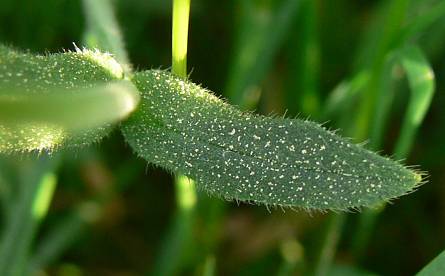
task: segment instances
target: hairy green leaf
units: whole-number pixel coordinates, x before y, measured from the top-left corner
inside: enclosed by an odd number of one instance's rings
[[[162,71],[151,70],[135,74],[133,81],[142,93],[141,106],[123,125],[123,132],[127,140],[137,153],[150,162],[172,171],[182,173],[195,179],[201,189],[224,198],[261,203],[269,205],[296,206],[307,208],[344,210],[353,207],[368,206],[402,195],[415,188],[421,180],[421,176],[397,163],[355,145],[314,123],[302,120],[267,117],[241,112],[214,96],[207,90]]]
[[[138,92],[129,81],[120,80],[123,76],[122,70],[118,63],[108,55],[95,51],[81,51],[41,56],[18,52],[0,45],[0,152],[11,152],[37,150],[52,150],[59,146],[78,146],[85,145],[98,140],[109,132],[111,124],[125,118],[137,105],[139,98]]]

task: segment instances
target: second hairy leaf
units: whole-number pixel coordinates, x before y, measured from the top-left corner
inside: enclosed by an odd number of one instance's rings
[[[205,89],[188,81],[184,81],[164,71],[151,70],[135,74],[133,81],[141,93],[141,107],[123,125],[123,132],[128,142],[139,155],[150,162],[174,172],[179,172],[197,180],[199,188],[220,197],[269,205],[294,206],[305,208],[345,210],[352,207],[369,206],[403,195],[416,187],[421,180],[420,175],[389,159],[380,156],[342,138],[314,123],[302,120],[267,117],[242,112],[219,99]]]

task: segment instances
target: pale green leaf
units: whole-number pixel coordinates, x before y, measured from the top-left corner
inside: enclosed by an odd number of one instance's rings
[[[107,134],[111,128],[111,124],[119,121],[126,117],[137,105],[139,98],[138,92],[130,82],[122,80],[123,75],[122,70],[117,62],[108,55],[95,51],[81,51],[42,56],[37,56],[12,50],[0,45],[0,152],[15,152],[37,150],[53,150],[60,146],[81,146],[97,141]]]

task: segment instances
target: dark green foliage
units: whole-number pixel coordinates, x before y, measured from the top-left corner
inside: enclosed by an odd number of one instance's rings
[[[296,206],[307,208],[344,210],[352,207],[371,206],[385,200],[400,196],[411,190],[419,184],[421,176],[399,164],[357,146],[312,122],[296,119],[289,119],[266,117],[242,112],[228,105],[213,95],[207,90],[162,71],[151,70],[135,74],[133,81],[142,94],[142,103],[139,109],[123,126],[124,135],[136,152],[147,160],[172,171],[183,173],[197,180],[201,189],[224,198],[261,203],[269,205]]]
[[[292,117],[298,114],[334,129],[356,141],[369,141],[366,147],[427,170],[430,182],[413,195],[397,200],[396,204],[352,214],[325,212],[289,212],[286,208],[268,212],[267,208],[226,202],[202,193],[194,195],[194,182],[186,180],[176,182],[164,171],[133,155],[132,149],[116,131],[99,145],[61,152],[57,170],[50,169],[58,182],[48,213],[37,220],[27,215],[39,193],[28,193],[37,189],[38,176],[25,173],[27,166],[41,167],[43,152],[29,162],[25,160],[28,153],[12,154],[0,152],[0,212],[2,257],[0,266],[1,276],[18,267],[26,275],[46,274],[65,275],[158,275],[163,272],[174,271],[181,275],[279,275],[310,275],[324,271],[329,275],[365,274],[386,275],[413,275],[445,248],[444,193],[445,144],[443,137],[445,110],[444,78],[445,0],[338,1],[284,0],[200,1],[191,0],[188,72],[193,80],[225,95],[232,104],[257,110],[262,114],[278,113]],[[72,43],[111,53],[118,63],[136,69],[172,66],[172,1],[106,0],[61,1],[57,0],[2,0],[0,7],[0,41],[43,54],[72,48]],[[37,119],[65,125],[73,130],[84,132],[93,117],[77,108],[77,115],[62,118],[77,106],[60,103],[69,98],[66,89],[56,88],[18,97],[24,101],[0,101],[0,117],[1,121]],[[107,81],[92,88],[72,89],[70,101],[89,103],[90,94],[106,95]],[[437,90],[429,108],[426,81],[432,82],[427,70],[410,66],[406,58],[434,70]],[[443,275],[439,258],[424,273]],[[23,94],[20,89],[4,86],[0,95]],[[405,46],[418,48],[425,62],[406,50]],[[310,95],[318,95],[318,105],[313,105]],[[56,146],[72,145],[72,140],[64,140]],[[35,108],[22,108],[30,105],[46,107],[36,112]],[[244,87],[238,95],[229,90]],[[96,98],[101,108],[109,104]],[[237,98],[246,100],[239,102],[230,101]],[[75,116],[80,120],[68,122]]]

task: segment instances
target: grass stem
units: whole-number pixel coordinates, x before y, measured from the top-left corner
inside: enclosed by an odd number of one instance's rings
[[[320,252],[315,266],[314,275],[319,276],[323,276],[328,275],[331,266],[335,255],[338,243],[340,239],[343,226],[347,216],[341,212],[337,214],[333,214],[330,216],[328,224]]]
[[[173,0],[173,11],[172,34],[172,72],[177,75],[183,78],[187,78],[187,56],[188,34],[189,21],[190,5],[191,0]]]
[[[110,0],[83,0],[83,5],[87,23],[87,29],[84,35],[84,43],[86,43],[88,47],[96,48],[111,53],[114,57],[123,67],[125,73],[130,73],[131,69],[127,51],[126,51],[120,28],[114,13],[112,4]]]
[[[2,235],[2,240],[0,250],[0,275],[24,275],[27,264],[31,246],[38,227],[46,215],[54,192],[57,180],[56,176],[53,172],[54,162],[45,158],[41,158],[43,159],[31,161],[22,173],[22,177],[23,185],[17,202],[13,209],[14,214],[8,222]]]

